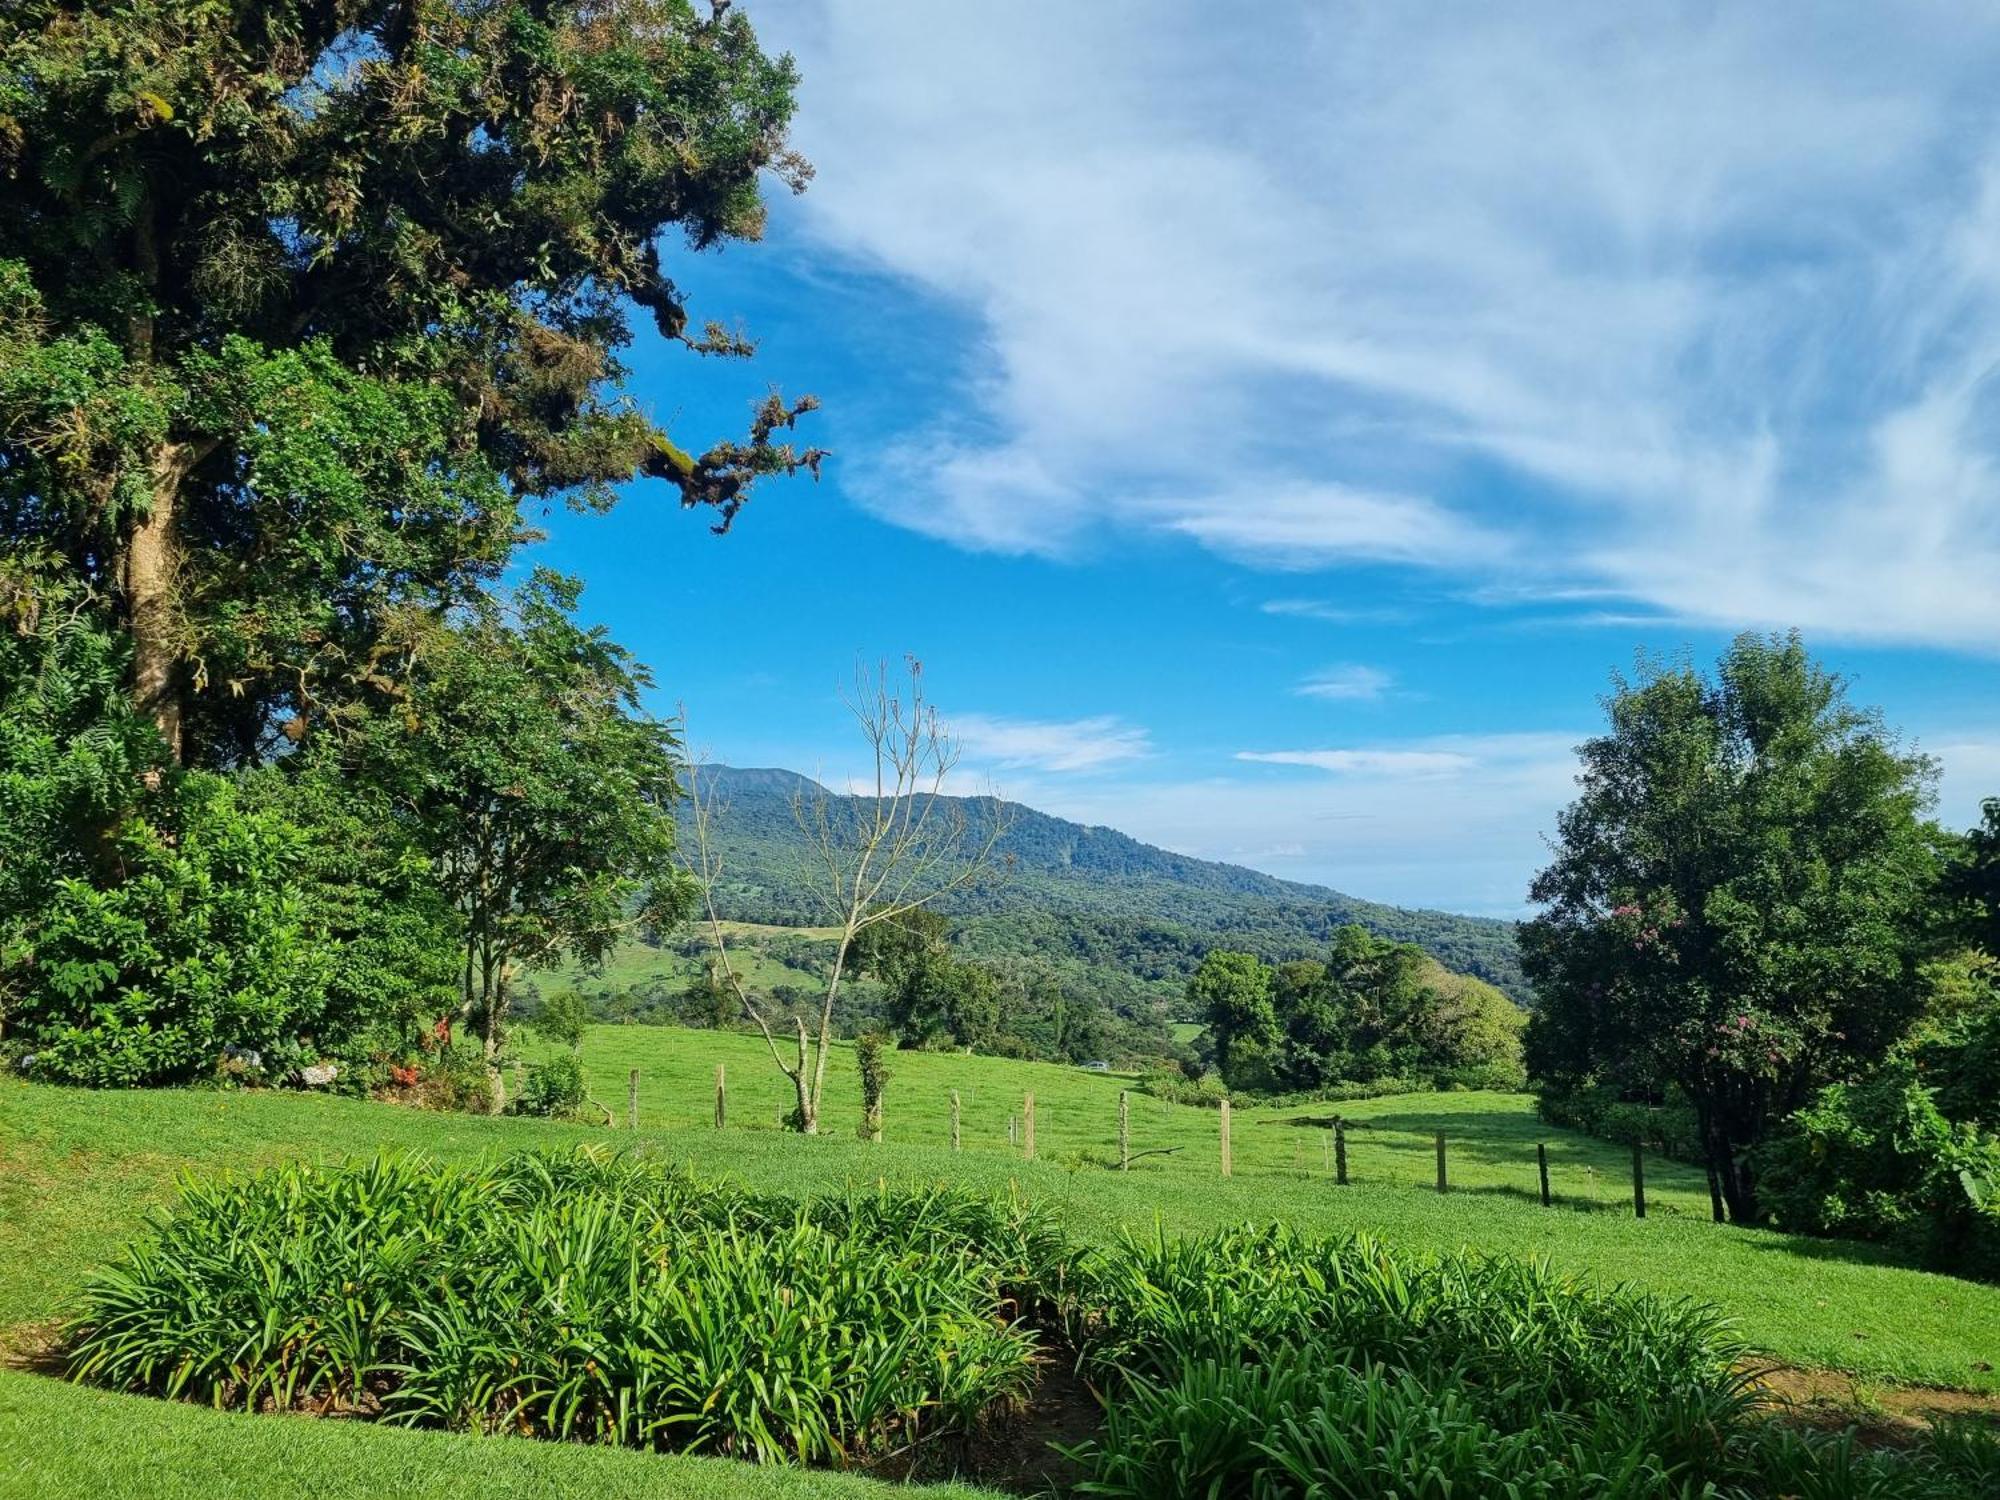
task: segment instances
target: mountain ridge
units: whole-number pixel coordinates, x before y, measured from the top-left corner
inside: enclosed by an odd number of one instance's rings
[[[1078,823],[1000,797],[949,798],[974,823],[1002,808],[1009,822],[994,851],[1010,867],[1007,877],[949,895],[936,908],[965,927],[968,947],[1102,954],[1137,947],[1150,957],[1133,971],[1166,980],[1190,970],[1209,946],[1243,946],[1274,962],[1317,953],[1338,926],[1354,921],[1381,935],[1417,943],[1451,969],[1489,980],[1522,1002],[1530,998],[1514,946],[1514,924],[1505,920],[1368,901],[1327,886],[1288,880],[1248,867],[1176,853],[1104,825]],[[746,920],[802,922],[822,915],[798,874],[800,844],[790,805],[794,794],[841,796],[811,778],[785,768],[712,765],[697,769],[705,790],[718,798],[717,843],[725,864],[721,895],[730,915]]]

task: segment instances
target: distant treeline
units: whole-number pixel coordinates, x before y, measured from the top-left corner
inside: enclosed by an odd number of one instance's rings
[[[1245,868],[1171,853],[1109,829],[1088,827],[1011,803],[966,798],[961,804],[974,831],[995,815],[1007,820],[993,877],[940,903],[939,910],[956,919],[960,942],[973,952],[1067,958],[1179,990],[1207,952],[1219,948],[1251,952],[1270,962],[1321,956],[1339,928],[1358,924],[1378,936],[1419,945],[1448,969],[1482,978],[1525,1004],[1530,998],[1510,922],[1366,902],[1326,888],[1290,882]],[[789,771],[711,767],[702,771],[729,804],[718,828],[726,850],[725,914],[746,921],[807,925],[823,918],[797,874],[804,851],[791,807],[794,793],[816,794],[813,784]]]

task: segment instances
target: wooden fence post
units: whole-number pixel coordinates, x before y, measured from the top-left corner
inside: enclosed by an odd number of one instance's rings
[[[1220,1153],[1221,1175],[1228,1177],[1232,1175],[1231,1131],[1231,1107],[1229,1099],[1225,1098],[1220,1102]]]
[[[639,1092],[640,1070],[635,1067],[630,1070],[628,1085],[628,1129],[637,1130],[639,1123],[639,1108],[638,1104]]]
[[[1643,1220],[1646,1216],[1646,1203],[1642,1145],[1635,1142],[1632,1149],[1633,1195],[1636,1218]]]
[[[1023,1125],[1023,1151],[1026,1159],[1033,1160],[1036,1154],[1036,1110],[1035,1097],[1032,1092],[1026,1092],[1024,1098],[1022,1115]]]
[[[1542,1207],[1552,1206],[1547,1150],[1545,1143],[1537,1143],[1537,1157],[1540,1185],[1540,1195]]]
[[[1349,1183],[1347,1145],[1344,1128],[1344,1122],[1337,1121],[1333,1132],[1337,1185],[1345,1186]]]
[[[960,1123],[961,1113],[960,1096],[958,1090],[953,1089],[950,1094],[950,1116],[951,1148],[955,1153],[961,1149],[961,1134]]]
[[[725,1128],[726,1114],[726,1096],[725,1065],[719,1062],[716,1067],[715,1082],[714,1125],[717,1130]]]
[[[1436,1176],[1437,1191],[1442,1194],[1448,1191],[1446,1134],[1442,1129],[1435,1132]]]
[[[1119,1094],[1118,1117],[1118,1142],[1120,1171],[1129,1171],[1130,1151],[1129,1112],[1129,1091],[1121,1090]]]

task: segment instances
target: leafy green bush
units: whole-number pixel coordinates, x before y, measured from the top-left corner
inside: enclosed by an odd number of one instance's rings
[[[523,1115],[572,1120],[580,1114],[588,1098],[586,1083],[581,1061],[575,1053],[565,1051],[530,1066],[520,1098],[514,1102],[513,1113]]]
[[[1365,1238],[1317,1239],[1280,1228],[1128,1243],[1081,1259],[1068,1324],[1092,1378],[1106,1390],[1106,1419],[1098,1438],[1071,1451],[1088,1473],[1078,1493],[1143,1500],[1184,1494],[1262,1500],[1370,1500],[1374,1497],[1512,1496],[1512,1500],[1767,1500],[1778,1495],[1830,1500],[1933,1500],[1987,1493],[2000,1469],[2000,1435],[1966,1427],[1910,1453],[1866,1451],[1849,1438],[1803,1434],[1757,1419],[1739,1344],[1708,1311],[1627,1291],[1599,1289],[1539,1265],[1466,1256],[1431,1259],[1398,1255]]]
[[[249,1409],[335,1403],[393,1421],[777,1460],[848,1463],[899,1450],[936,1431],[969,1425],[1028,1385],[1036,1339],[1003,1313],[1003,1284],[1026,1271],[1027,1219],[918,1194],[795,1205],[715,1188],[669,1166],[578,1153],[448,1171],[405,1158],[327,1172],[297,1165],[219,1184],[191,1185],[151,1234],[91,1282],[71,1338],[72,1373],[103,1384]],[[999,1258],[981,1248],[993,1233]]]
[[[329,972],[326,955],[308,940],[301,899],[291,875],[302,850],[298,832],[278,818],[241,808],[230,782],[203,772],[173,778],[147,812],[127,819],[112,838],[118,878],[100,883],[78,877],[58,880],[34,917],[32,975],[23,985],[13,1025],[15,1040],[39,1076],[103,1086],[191,1080],[213,1069],[226,1047],[256,1051],[265,1070],[281,1075],[290,1066],[318,1060],[306,1037],[321,1015]]]
[[[1896,1056],[1863,1082],[1827,1086],[1807,1107],[1793,1114],[1755,1157],[1765,1196],[1780,1226],[1803,1231],[1894,1243],[1937,1269],[2000,1279],[2000,1143],[1969,1124],[1947,1119],[1910,1058]]]
[[[1601,1084],[1561,1087],[1545,1084],[1538,1095],[1539,1114],[1545,1122],[1625,1145],[1636,1144],[1674,1160],[1698,1164],[1705,1160],[1695,1110],[1676,1094],[1659,1105],[1625,1100],[1615,1088]]]

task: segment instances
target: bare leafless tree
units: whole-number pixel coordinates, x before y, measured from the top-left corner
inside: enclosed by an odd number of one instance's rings
[[[873,769],[848,794],[835,793],[816,783],[793,792],[792,812],[807,851],[800,875],[838,941],[814,1032],[804,1014],[795,1014],[796,1056],[780,1048],[769,1009],[750,992],[734,964],[715,896],[724,870],[716,834],[727,809],[701,766],[692,767],[684,861],[699,887],[721,978],[766,1040],[775,1064],[794,1086],[797,1101],[788,1124],[807,1135],[818,1133],[835,1006],[858,936],[871,927],[896,920],[980,879],[994,868],[994,850],[1007,828],[1004,804],[989,796],[980,819],[968,818],[966,800],[946,793],[945,786],[959,759],[959,746],[924,694],[921,665],[913,656],[906,661],[907,684],[899,683],[886,664],[858,669],[846,702],[865,741]]]

